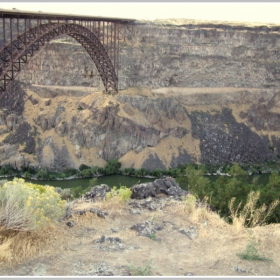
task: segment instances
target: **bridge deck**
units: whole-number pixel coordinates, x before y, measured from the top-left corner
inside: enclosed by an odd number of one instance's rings
[[[98,16],[82,15],[65,14],[51,13],[47,13],[39,11],[37,12],[24,11],[15,9],[11,10],[8,10],[0,8],[0,17],[3,18],[9,18],[13,17],[24,19],[47,19],[45,18],[52,20],[75,20],[96,21],[105,21],[112,22],[125,23],[129,23],[135,21],[135,19],[120,18],[102,17]]]

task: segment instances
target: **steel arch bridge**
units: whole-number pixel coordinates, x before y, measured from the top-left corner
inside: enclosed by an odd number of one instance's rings
[[[118,92],[118,72],[119,42],[121,38],[122,27],[127,23],[135,21],[130,19],[107,18],[86,16],[57,14],[25,12],[16,10],[0,10],[0,99],[6,94],[17,76],[31,57],[44,47],[46,43],[59,36],[63,35],[67,35],[73,38],[81,44],[87,52],[93,61],[98,71],[104,85],[106,92],[110,90]]]

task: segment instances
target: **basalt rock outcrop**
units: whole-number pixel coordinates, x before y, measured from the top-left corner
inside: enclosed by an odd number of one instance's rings
[[[131,197],[133,199],[145,199],[149,197],[157,197],[160,195],[171,196],[177,198],[188,195],[187,191],[181,189],[174,179],[170,177],[163,177],[163,178],[155,180],[154,182],[147,183],[137,184],[131,187],[132,194]]]

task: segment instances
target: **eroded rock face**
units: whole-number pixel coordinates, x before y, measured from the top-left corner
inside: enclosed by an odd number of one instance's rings
[[[203,163],[210,163],[214,164],[224,162],[240,162],[259,163],[264,162],[269,159],[276,160],[276,156],[274,152],[269,149],[270,142],[268,137],[261,137],[256,133],[252,132],[250,128],[242,123],[237,123],[229,109],[223,109],[221,112],[213,115],[208,113],[195,111],[190,114],[190,118],[192,123],[192,127],[193,137],[200,139],[201,161]]]
[[[279,118],[280,114],[279,88],[280,84],[278,66],[279,62],[280,32],[279,28],[270,26],[254,27],[212,23],[196,23],[183,20],[174,24],[170,21],[162,22],[136,22],[132,25],[124,25],[125,40],[120,42],[119,95],[106,96],[99,93],[103,88],[96,68],[81,45],[65,36],[54,40],[30,60],[14,85],[0,102],[0,141],[8,145],[18,145],[17,151],[11,157],[26,157],[36,165],[59,170],[70,167],[78,168],[81,163],[89,165],[97,164],[103,166],[109,159],[119,159],[125,167],[145,168],[149,170],[157,168],[165,169],[190,162],[212,163],[237,162],[264,162],[268,160],[277,160],[280,150]],[[2,164],[9,163],[9,154],[2,153]],[[32,118],[28,112],[35,111]],[[95,96],[91,93],[99,91]],[[70,103],[76,103],[71,108]]]
[[[110,102],[105,106],[95,106],[95,103],[100,101],[95,99],[92,103],[79,102],[83,110],[80,115],[73,116],[70,122],[59,122],[59,118],[56,113],[50,117],[46,117],[46,113],[42,113],[36,120],[40,125],[43,130],[51,128],[48,124],[50,123],[50,118],[58,120],[55,125],[55,132],[61,136],[67,136],[72,143],[79,146],[88,148],[97,147],[102,151],[102,158],[107,161],[111,159],[123,157],[128,152],[132,150],[139,152],[148,146],[153,147],[157,145],[161,140],[169,135],[176,137],[181,138],[187,134],[188,130],[180,125],[173,116],[169,112],[169,118],[175,122],[178,126],[171,127],[166,124],[164,119],[168,113],[168,107],[170,103],[170,99],[164,100],[146,100],[146,105],[141,112],[135,105],[133,113],[135,112],[142,115],[143,122],[139,122],[137,118],[131,118],[123,113],[125,111],[121,107],[129,104],[124,97]],[[156,127],[155,124],[146,113],[149,109],[149,104],[154,108],[153,110],[159,117],[160,123]],[[180,110],[184,113],[184,118],[188,118],[183,109]],[[175,105],[173,105],[173,110],[175,110]],[[176,107],[180,108],[178,103]],[[118,100],[122,101],[119,104]],[[161,123],[165,124],[162,127]]]
[[[53,137],[49,137],[45,139],[45,140],[41,145],[38,150],[38,154],[40,165],[44,168],[61,171],[72,166],[75,166],[75,162],[72,159],[68,149],[65,145],[60,146],[55,143],[52,138]]]

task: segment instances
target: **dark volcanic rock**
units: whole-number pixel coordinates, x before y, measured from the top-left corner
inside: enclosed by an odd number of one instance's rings
[[[136,199],[144,199],[148,197],[156,197],[160,194],[163,194],[169,196],[177,197],[184,196],[188,195],[188,192],[184,190],[183,191],[172,177],[163,177],[160,179],[158,179],[153,182],[139,184],[135,185],[130,188],[132,192],[131,198]]]
[[[65,224],[69,227],[72,227],[76,224],[72,221],[70,221]]]
[[[169,200],[171,197],[167,199],[163,199],[163,197],[148,197],[148,198],[141,200],[134,200],[128,203],[131,208],[129,209],[131,214],[141,214],[141,213],[144,209],[148,209],[150,211],[154,211],[161,210],[168,204]]]
[[[0,109],[4,108],[9,112],[13,112],[17,114],[17,115],[21,115],[24,109],[25,100],[24,102],[24,100],[27,96],[25,91],[21,89],[20,82],[16,81],[15,80],[9,89],[8,89],[0,99]]]
[[[16,127],[15,131],[10,134],[9,138],[4,140],[3,142],[5,143],[14,144],[18,144],[25,145],[23,152],[25,152],[31,154],[35,154],[36,150],[36,144],[34,136],[32,134],[31,127],[29,123],[23,122]]]
[[[272,160],[276,158],[273,152],[269,149],[270,143],[267,136],[262,137],[255,133],[247,126],[242,123],[238,123],[233,116],[230,109],[224,108],[222,111],[215,114],[212,114],[200,111],[194,111],[189,116],[191,121],[193,137],[200,140],[201,159],[201,163],[221,164],[229,162],[248,163],[263,163],[269,159]]]
[[[104,212],[103,212],[98,209],[90,209],[91,214],[92,213],[96,213],[99,218],[101,218],[105,219],[105,216],[109,214]]]
[[[94,186],[91,190],[91,191],[86,193],[84,197],[86,199],[90,199],[94,200],[97,199],[101,200],[105,198],[106,194],[111,191],[110,187],[109,186],[105,184],[101,184],[101,185]],[[97,214],[98,216],[98,213]]]
[[[155,224],[151,221],[150,220],[143,223],[140,223],[132,226],[131,229],[137,232],[139,235],[144,236],[151,238],[152,238],[153,234],[154,236],[156,232],[161,230],[164,228],[165,224],[160,224],[162,225]]]
[[[142,167],[143,168],[147,169],[148,170],[152,170],[158,168],[164,170],[166,169],[162,162],[161,162],[159,158],[156,154],[154,155],[149,155],[149,158],[143,162]]]
[[[182,151],[181,147],[178,147],[178,150],[179,154],[176,158],[173,154],[172,159],[172,160],[170,164],[171,169],[172,168],[176,168],[180,165],[185,165],[186,163],[190,163],[195,162],[195,160],[191,155],[190,156],[184,148]]]

